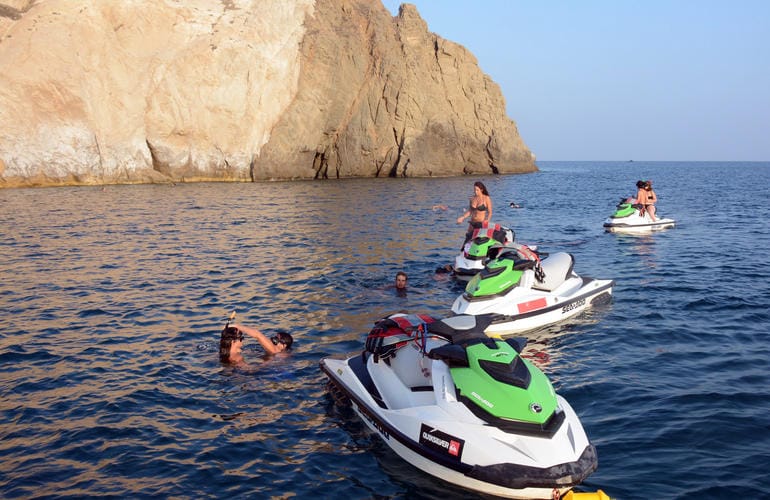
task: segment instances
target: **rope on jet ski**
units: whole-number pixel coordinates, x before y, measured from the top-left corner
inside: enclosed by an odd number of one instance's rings
[[[533,270],[536,280],[541,283],[545,281],[546,275],[542,267],[540,257],[537,251],[530,249],[527,245],[521,244],[514,244],[513,246],[516,250],[517,254],[524,259],[530,260],[535,262]]]
[[[429,370],[423,365],[426,356],[427,340],[427,323],[423,320],[417,327],[415,337],[415,342],[418,346],[420,355],[418,358],[418,362],[420,370],[424,377],[428,377],[430,374]]]
[[[366,342],[366,350],[374,355],[374,361],[377,362],[381,359],[388,363],[390,358],[401,348],[412,342],[416,343],[424,355],[426,344],[427,323],[435,321],[431,316],[419,314],[406,315],[402,314],[395,314],[377,321],[367,337]]]

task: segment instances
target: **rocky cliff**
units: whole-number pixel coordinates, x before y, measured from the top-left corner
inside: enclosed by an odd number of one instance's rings
[[[0,0],[0,186],[165,182],[172,181],[334,178],[361,176],[442,176],[481,173],[510,173],[536,170],[532,155],[520,137],[513,121],[506,116],[504,99],[498,86],[479,69],[476,59],[465,48],[431,33],[413,5],[403,5],[395,18],[376,0],[126,0],[112,3],[95,0]]]

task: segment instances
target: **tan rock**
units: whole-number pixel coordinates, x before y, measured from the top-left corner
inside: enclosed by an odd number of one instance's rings
[[[507,115],[500,88],[481,72],[474,57],[462,47],[430,33],[414,7],[403,5],[399,16],[392,17],[380,3],[367,0],[222,0],[100,2],[96,0],[0,1],[0,186],[118,183],[209,180],[244,180],[366,176],[422,176],[535,170],[533,158]]]

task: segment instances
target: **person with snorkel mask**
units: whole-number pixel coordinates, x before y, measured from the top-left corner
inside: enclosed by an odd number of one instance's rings
[[[228,324],[222,331],[220,339],[220,362],[236,364],[243,362],[242,351],[244,334],[254,338],[261,344],[266,354],[272,355],[289,350],[292,346],[293,340],[292,336],[286,332],[280,331],[275,335],[269,338],[257,329],[248,327],[238,324]]]

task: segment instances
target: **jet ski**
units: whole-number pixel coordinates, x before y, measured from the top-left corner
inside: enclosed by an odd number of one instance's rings
[[[470,239],[465,243],[461,252],[455,258],[455,262],[452,270],[454,275],[458,280],[465,281],[469,280],[476,274],[483,269],[487,260],[495,256],[497,251],[492,248],[507,243],[513,243],[515,236],[513,230],[502,226],[498,224],[491,224],[484,222],[482,226],[474,230]]]
[[[668,218],[662,218],[658,216],[654,222],[648,213],[640,214],[640,205],[633,204],[629,199],[622,199],[617,205],[615,213],[605,220],[603,226],[607,232],[637,233],[655,231],[675,227],[675,220]]]
[[[610,302],[614,281],[580,277],[574,270],[574,256],[565,252],[541,255],[525,245],[514,243],[501,248],[496,258],[488,262],[483,270],[469,281],[463,294],[457,297],[452,306],[452,312],[456,314],[468,314],[476,316],[488,316],[492,319],[485,332],[491,337],[517,333],[536,328],[574,316],[592,305]]]
[[[484,335],[485,321],[471,316],[456,316],[438,320],[426,315],[398,313],[379,320],[367,337],[364,351],[346,359],[324,358],[319,366],[330,380],[330,393],[340,392],[369,429],[378,435],[399,456],[420,470],[453,484],[475,491],[507,498],[548,499],[558,497],[580,483],[598,467],[597,455],[573,409],[553,388],[545,374],[520,354],[526,344],[526,338],[493,339]]]

